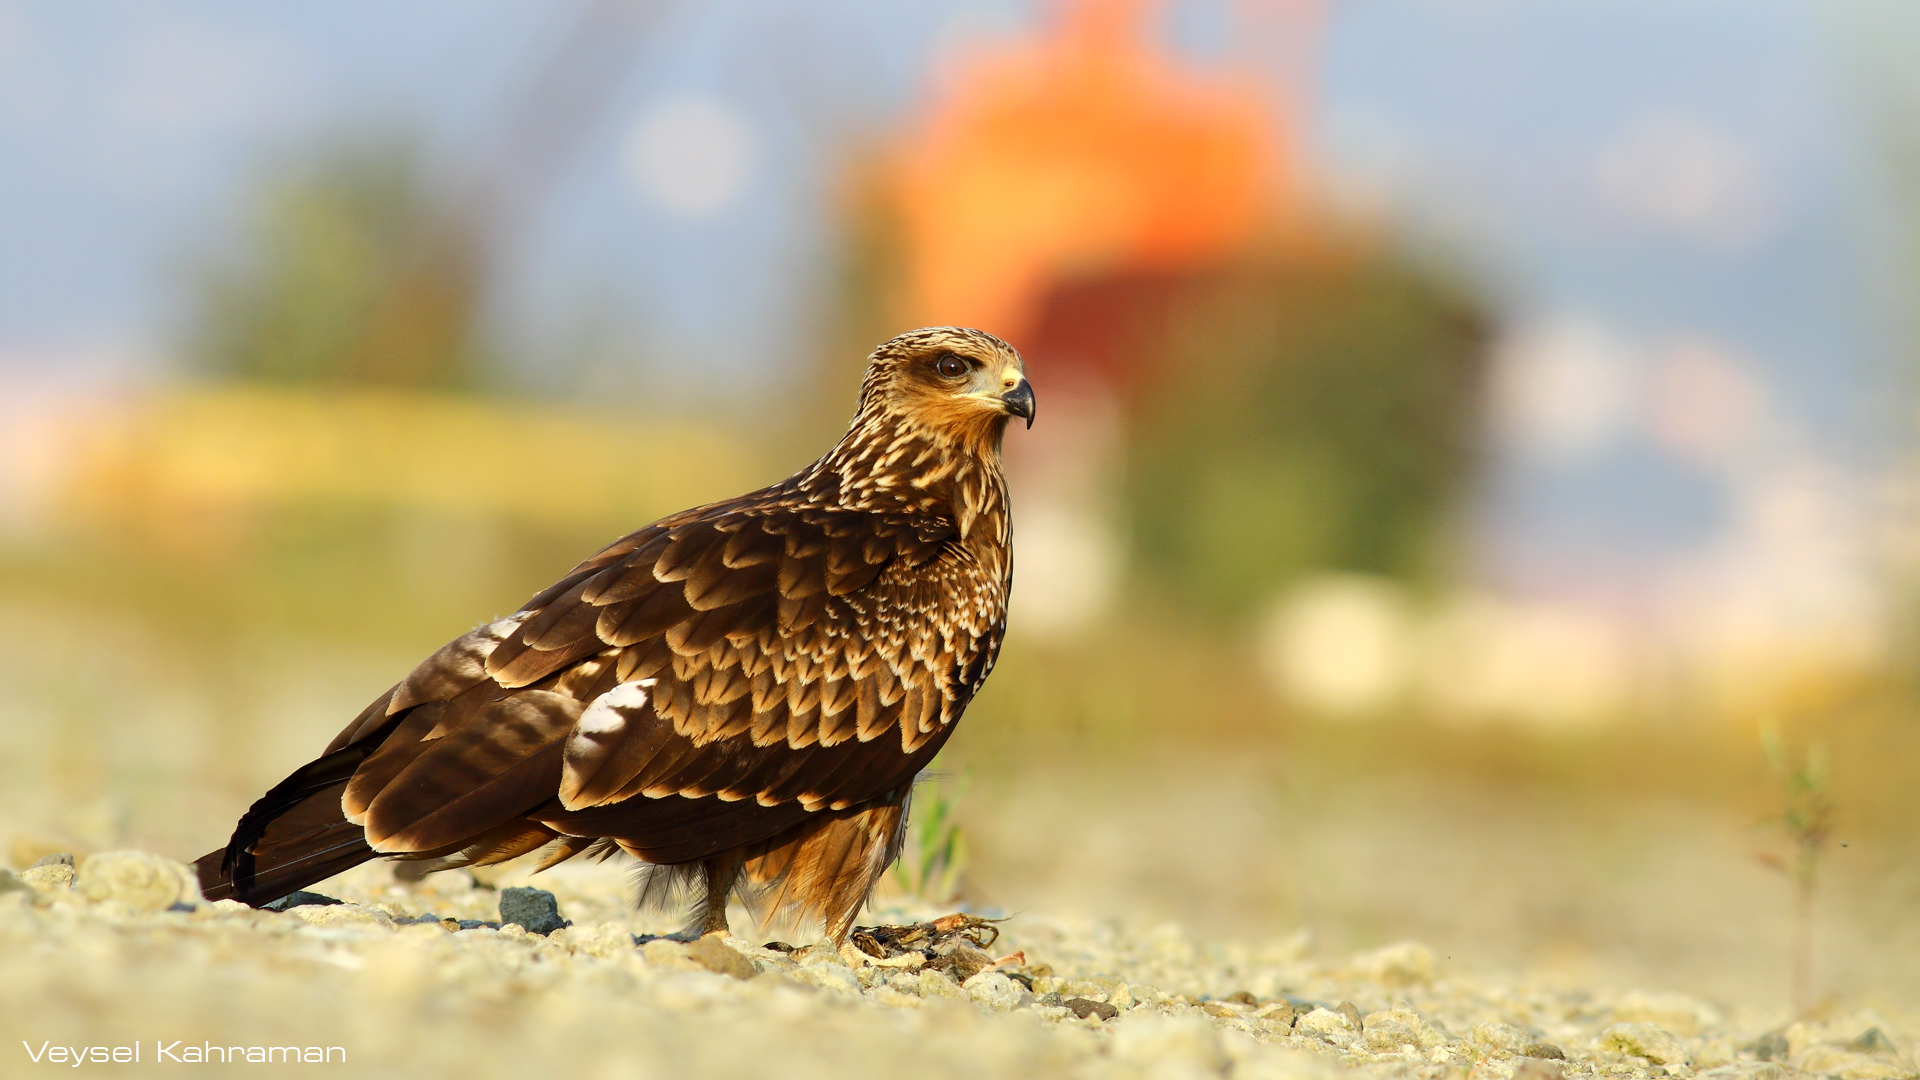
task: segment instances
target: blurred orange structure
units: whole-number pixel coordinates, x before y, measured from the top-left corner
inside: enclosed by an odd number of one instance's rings
[[[925,122],[901,150],[897,198],[906,225],[910,322],[980,325],[1019,342],[1037,329],[1048,292],[1064,280],[1143,272],[1171,275],[1220,264],[1296,203],[1295,163],[1271,104],[1274,92],[1250,76],[1205,73],[1182,64],[1151,40],[1146,24],[1161,5],[1155,0],[1068,0],[1044,37],[984,48],[959,59]]]

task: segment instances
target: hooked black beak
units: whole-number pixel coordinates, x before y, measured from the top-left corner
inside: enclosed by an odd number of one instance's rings
[[[1011,414],[1025,419],[1027,428],[1031,428],[1036,409],[1035,395],[1029,382],[1023,378],[1015,386],[1004,393],[1001,399]]]

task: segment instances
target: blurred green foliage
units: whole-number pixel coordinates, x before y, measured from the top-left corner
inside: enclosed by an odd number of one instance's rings
[[[263,173],[245,209],[237,247],[206,260],[195,282],[197,307],[184,353],[195,367],[219,378],[295,385],[378,385],[460,390],[474,385],[480,358],[475,328],[482,253],[474,231],[432,181],[419,144],[403,137],[364,138],[321,143]]]
[[[1376,251],[1343,259],[1277,259],[1234,272],[1189,294],[1174,311],[1163,385],[1138,407],[1128,488],[1133,540],[1143,567],[1207,609],[1237,615],[1295,577],[1314,571],[1354,571],[1424,583],[1447,569],[1450,527],[1470,480],[1478,431],[1488,317],[1482,305],[1459,285],[1392,253]]]
[[[944,904],[959,896],[961,879],[967,867],[969,855],[966,839],[957,820],[958,805],[968,785],[968,777],[964,775],[957,781],[923,780],[916,785],[906,841],[900,857],[892,867],[893,882],[909,895],[929,903]]]

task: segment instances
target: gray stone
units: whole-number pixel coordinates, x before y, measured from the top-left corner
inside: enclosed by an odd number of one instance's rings
[[[1656,1024],[1639,1022],[1612,1025],[1603,1032],[1600,1041],[1602,1048],[1645,1059],[1659,1065],[1685,1064],[1691,1061],[1691,1053],[1679,1037]]]
[[[1529,1058],[1553,1060],[1566,1060],[1565,1050],[1554,1044],[1546,1042],[1530,1042],[1521,1051],[1522,1056]]]
[[[569,924],[560,915],[556,897],[549,891],[527,887],[509,887],[500,890],[499,907],[502,924],[517,924],[530,933],[544,936]]]
[[[1084,998],[1075,997],[1062,1000],[1060,1004],[1071,1011],[1076,1018],[1084,1019],[1090,1015],[1096,1016],[1103,1021],[1115,1019],[1120,1011],[1111,1004]]]
[[[1897,1048],[1877,1025],[1867,1029],[1847,1044],[1850,1049],[1866,1053],[1897,1053]]]
[[[1790,1052],[1790,1044],[1784,1032],[1776,1030],[1767,1032],[1742,1049],[1745,1052],[1750,1053],[1763,1062],[1786,1058]]]
[[[75,856],[70,853],[57,853],[44,856],[35,861],[29,869],[35,869],[50,866],[61,866],[74,867],[76,863]]]
[[[289,895],[260,906],[262,910],[285,912],[295,907],[308,906],[327,906],[341,904],[341,900],[321,894],[304,890],[297,890]]]

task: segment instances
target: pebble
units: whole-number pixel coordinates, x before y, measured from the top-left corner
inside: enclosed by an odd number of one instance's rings
[[[791,977],[805,984],[832,992],[850,996],[859,996],[863,989],[859,977],[848,966],[822,963],[803,965],[790,973]]]
[[[285,912],[295,907],[310,906],[330,906],[344,903],[341,900],[318,893],[304,890],[297,890],[289,895],[262,905],[259,909],[276,912]]]
[[[1495,1022],[1477,1025],[1472,1031],[1472,1040],[1475,1045],[1492,1054],[1510,1056],[1524,1056],[1529,1040],[1526,1034],[1510,1024]]]
[[[692,961],[713,972],[743,980],[751,979],[759,972],[752,960],[729,946],[717,935],[704,936],[687,947],[687,955]]]
[[[1688,1064],[1691,1060],[1691,1054],[1684,1042],[1674,1034],[1655,1024],[1642,1022],[1614,1024],[1601,1034],[1600,1044],[1603,1049],[1643,1058],[1657,1065]]]
[[[1255,1013],[1256,1017],[1267,1023],[1289,1029],[1294,1026],[1297,1014],[1293,1005],[1283,1000],[1263,1006]]]
[[[1868,1053],[1897,1053],[1897,1049],[1878,1026],[1870,1026],[1847,1044],[1849,1048]]]
[[[1763,1034],[1743,1049],[1763,1062],[1787,1057],[1792,1049],[1785,1033],[1775,1030]]]
[[[73,889],[91,902],[116,902],[140,912],[164,911],[177,903],[199,904],[200,900],[197,882],[190,868],[169,859],[139,851],[109,851],[88,856],[78,864],[73,881]]]
[[[1367,1014],[1362,1026],[1364,1044],[1368,1049],[1381,1053],[1427,1052],[1444,1044],[1444,1040],[1421,1020],[1417,1013],[1406,1009],[1396,1009]]]
[[[706,970],[692,959],[687,943],[666,938],[654,938],[642,942],[639,947],[640,953],[649,966],[679,971]]]
[[[45,863],[40,863],[20,874],[20,879],[42,893],[72,890],[77,875],[75,867],[71,862],[59,863]]]
[[[583,925],[575,924],[555,931],[548,935],[548,940],[564,947],[575,953],[602,958],[609,958],[634,953],[637,947],[633,934],[619,923],[602,922]]]
[[[990,971],[977,974],[967,980],[962,986],[972,1000],[993,1012],[1007,1012],[1016,1007],[1026,992],[1024,988],[1002,973]]]
[[[939,971],[928,969],[918,973],[917,979],[919,996],[930,998],[944,998],[956,1000],[970,1000],[971,995],[950,978]]]
[[[314,926],[393,929],[395,924],[393,918],[385,912],[375,908],[342,902],[336,905],[306,905],[290,909],[288,915]]]
[[[502,925],[518,925],[531,934],[546,935],[567,926],[566,920],[561,917],[556,897],[550,891],[527,887],[507,887],[500,890],[498,905]]]
[[[1340,1047],[1348,1046],[1359,1034],[1358,1027],[1346,1013],[1317,1007],[1294,1021],[1293,1030],[1300,1034],[1316,1037]]]
[[[1084,1019],[1090,1016],[1096,1016],[1103,1021],[1117,1018],[1119,1010],[1109,1003],[1076,997],[1064,999],[1060,1004],[1077,1018]]]

